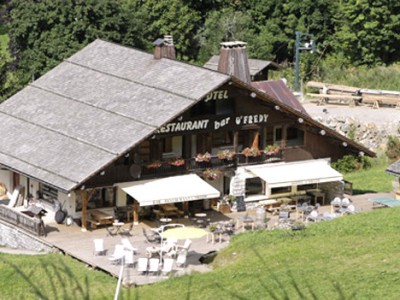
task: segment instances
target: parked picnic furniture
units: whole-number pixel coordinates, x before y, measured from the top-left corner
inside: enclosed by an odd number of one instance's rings
[[[124,264],[127,266],[133,266],[134,264],[134,251],[129,249],[125,249],[124,252]]]
[[[109,261],[114,264],[120,263],[122,259],[124,256],[124,246],[120,244],[116,244],[115,247],[113,254],[109,257],[108,258]]]
[[[179,267],[184,267],[182,268],[186,267],[187,253],[186,251],[183,251],[179,253],[177,258],[176,261],[176,266]]]
[[[192,243],[193,242],[189,239],[186,239],[183,245],[178,245],[176,246],[178,251],[182,252],[183,251],[188,252],[189,249]]]
[[[372,199],[369,201],[373,202],[373,209],[379,208],[390,207],[400,206],[400,201],[396,199],[388,197],[380,197],[378,198]]]
[[[94,255],[104,255],[105,253],[104,243],[104,239],[95,239],[93,240],[94,244]]]
[[[120,232],[119,230],[120,235],[132,236],[131,232],[133,228],[134,224],[135,223],[131,223],[128,228],[124,227],[120,228]]]
[[[160,243],[161,241],[161,237],[158,233],[152,232],[147,231],[144,227],[142,230],[143,234],[148,242],[153,243]]]
[[[101,225],[112,225],[114,222],[114,216],[108,214],[99,210],[95,209],[89,212],[89,217],[88,215],[87,221],[90,225],[90,227],[94,229]]]
[[[146,274],[148,270],[148,258],[145,258],[141,257],[143,258],[138,258],[137,265],[137,272],[140,274]]]
[[[161,272],[163,275],[167,275],[172,272],[174,261],[174,259],[170,258],[164,258],[163,262],[163,266],[162,267]]]
[[[138,250],[138,249],[134,247],[133,246],[131,243],[128,238],[121,238],[121,243],[124,247],[125,250],[129,250],[134,252],[135,254]]]
[[[173,204],[162,204],[164,205],[160,205],[159,210],[154,211],[156,215],[158,218],[162,218],[167,217],[167,218],[176,217],[180,217],[184,216],[184,212],[182,211],[177,207]]]
[[[148,273],[153,273],[151,274],[157,275],[159,274],[160,266],[160,260],[157,258],[150,258],[149,261],[149,266]]]

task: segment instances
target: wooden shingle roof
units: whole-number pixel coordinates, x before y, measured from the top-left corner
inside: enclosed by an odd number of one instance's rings
[[[165,59],[154,59],[152,54],[100,40],[96,40],[7,100],[0,105],[0,135],[3,141],[0,150],[0,164],[26,175],[65,191],[72,190],[109,163],[128,151],[141,141],[152,134],[160,126],[168,122],[194,104],[211,91],[226,82],[230,77],[223,74],[173,60]]]

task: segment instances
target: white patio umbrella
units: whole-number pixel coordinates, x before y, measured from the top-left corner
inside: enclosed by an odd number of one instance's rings
[[[165,230],[165,231],[161,233],[162,238],[167,239],[165,238],[186,239],[191,239],[200,238],[206,235],[207,231],[203,229],[189,226],[184,226],[186,227],[179,227]]]

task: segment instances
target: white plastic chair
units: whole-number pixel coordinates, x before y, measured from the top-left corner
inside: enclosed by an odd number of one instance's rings
[[[163,275],[167,275],[172,272],[173,267],[174,259],[170,258],[165,258],[163,264],[162,270],[161,271]]]
[[[150,259],[149,260],[149,267],[148,272],[151,273],[155,274],[156,276],[159,272],[159,268],[160,268],[159,264],[160,260],[157,258],[152,258]]]
[[[102,239],[95,239],[93,240],[94,244],[94,255],[104,255],[105,253],[104,244],[104,240]]]
[[[128,266],[133,266],[134,264],[134,251],[130,250],[124,250],[124,264]]]
[[[189,239],[186,239],[183,246],[179,246],[179,245],[177,246],[178,250],[182,250],[186,252],[188,252],[189,249],[192,243],[193,242]]]
[[[310,214],[306,217],[306,222],[311,221],[313,222],[317,222],[319,219],[319,215],[317,210],[312,210]]]
[[[187,255],[186,251],[184,251],[180,253],[179,254],[176,260],[176,266],[179,267],[186,267],[186,261]]]
[[[147,273],[148,269],[148,258],[145,258],[141,257],[143,258],[138,258],[137,268],[137,272],[140,273],[144,274]]]
[[[134,247],[133,246],[129,240],[128,238],[121,238],[121,243],[124,247],[125,249],[133,251],[135,254],[138,250],[138,249]]]
[[[349,199],[347,198],[343,198],[341,201],[341,207],[343,208],[347,208],[351,203]]]
[[[115,245],[114,253],[108,258],[108,260],[115,264],[121,262],[122,259],[124,255],[124,246],[120,244],[116,244],[118,245]]]

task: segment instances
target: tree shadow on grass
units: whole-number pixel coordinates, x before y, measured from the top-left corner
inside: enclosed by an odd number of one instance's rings
[[[288,268],[287,274],[290,279],[290,284],[283,283],[274,272],[270,272],[272,280],[274,281],[279,288],[279,292],[274,292],[267,284],[262,278],[257,278],[258,282],[265,292],[264,296],[267,295],[266,299],[270,299],[277,300],[286,299],[288,300],[293,298],[293,295],[290,295],[288,291],[288,287],[292,287],[295,291],[296,295],[296,299],[324,299],[326,295],[317,295],[312,286],[307,282],[301,284],[305,284],[305,288],[301,287],[292,274]],[[246,300],[250,298],[239,294],[238,291],[233,291],[218,283],[216,283],[217,287],[222,290],[228,295],[230,299]],[[337,299],[345,299],[349,298],[351,299],[356,297],[356,293],[352,291],[351,295],[346,295],[339,283],[332,283],[333,287],[337,294]],[[258,258],[260,263],[264,269],[269,270],[268,265],[266,260],[255,250],[251,249]]]
[[[47,272],[43,272],[47,278],[45,287],[39,283],[34,282],[30,275],[26,273],[13,263],[1,257],[0,258],[4,264],[9,266],[26,282],[27,282],[31,289],[31,293],[35,295],[39,299],[90,299],[91,296],[88,277],[86,276],[82,279],[78,279],[67,264],[60,259],[56,259],[50,263],[47,261],[41,261],[41,268]],[[100,294],[101,299],[106,299],[107,297],[101,293]],[[95,298],[98,299],[99,295]]]
[[[360,195],[370,193],[377,193],[377,191],[371,190],[354,189],[353,189],[352,191],[352,195]]]

